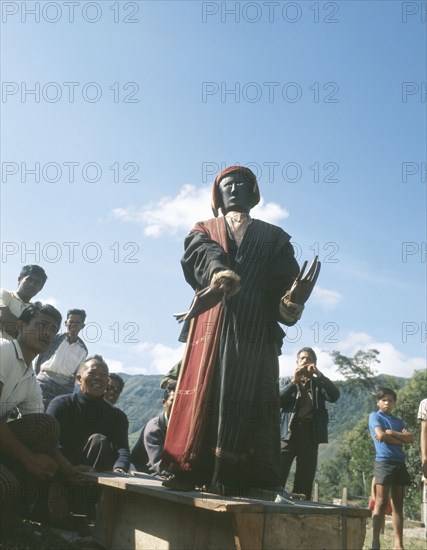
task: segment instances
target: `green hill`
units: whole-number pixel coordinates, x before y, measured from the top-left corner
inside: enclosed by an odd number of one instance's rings
[[[323,461],[333,457],[336,451],[340,439],[343,433],[352,429],[363,413],[367,413],[375,409],[375,402],[367,388],[362,387],[354,380],[336,381],[341,394],[340,399],[334,404],[327,404],[329,415],[329,445],[320,445],[319,454],[319,466]],[[158,414],[162,409],[163,390],[160,389],[160,381],[163,375],[129,375],[120,373],[125,382],[125,386],[117,405],[127,414],[129,421],[129,438],[131,447],[136,442],[140,431],[146,422]],[[399,390],[406,383],[406,378],[380,375],[372,379],[376,388],[385,384]],[[281,380],[282,385],[285,380]]]
[[[160,385],[161,375],[128,375],[120,373],[125,382],[125,386],[117,405],[120,409],[124,411],[128,417],[129,423],[129,440],[131,448],[135,443],[139,435],[141,428],[152,418],[158,414],[162,409],[163,390],[161,390]]]

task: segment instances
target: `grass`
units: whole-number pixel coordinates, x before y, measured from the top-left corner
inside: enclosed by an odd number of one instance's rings
[[[427,542],[425,536],[425,528],[420,526],[420,522],[412,522],[409,520],[405,520],[404,525],[404,531],[403,542],[405,550],[426,550],[427,546]],[[380,538],[381,550],[393,550],[393,533],[391,521],[386,521],[385,532]],[[368,550],[371,548],[372,538],[372,522],[369,518],[367,522],[367,530],[363,550]],[[408,536],[412,534],[417,536]]]

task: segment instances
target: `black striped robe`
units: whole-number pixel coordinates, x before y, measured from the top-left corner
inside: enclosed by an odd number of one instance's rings
[[[214,367],[206,407],[208,411],[202,451],[193,468],[202,480],[209,483],[237,487],[246,486],[267,488],[280,486],[280,451],[278,363],[284,333],[278,323],[280,299],[291,286],[299,270],[289,235],[278,227],[253,218],[248,226],[240,246],[235,245],[224,217],[198,223],[185,240],[185,252],[181,262],[186,280],[196,291],[209,285],[213,273],[219,269],[231,269],[241,276],[241,290],[223,306]],[[223,234],[226,241],[222,246],[212,236]]]

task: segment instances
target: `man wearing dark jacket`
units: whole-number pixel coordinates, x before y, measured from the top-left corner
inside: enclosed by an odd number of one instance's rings
[[[164,410],[157,416],[151,419],[143,428],[136,444],[131,453],[131,461],[137,471],[149,473],[155,476],[166,477],[170,477],[170,473],[165,471],[161,466],[161,462],[164,444],[170,415],[175,394],[176,382],[171,381],[165,388],[162,404]]]
[[[60,446],[63,453],[72,464],[86,464],[94,468],[98,471],[113,471],[119,473],[127,472],[130,464],[130,454],[128,442],[128,419],[122,411],[112,406],[103,398],[108,381],[108,366],[100,355],[91,356],[79,369],[76,378],[80,391],[76,393],[55,397],[48,406],[47,413],[56,418],[60,427]]]
[[[76,393],[58,396],[51,401],[46,412],[57,420],[60,430],[60,450],[72,465],[79,464],[89,466],[99,472],[113,471],[117,474],[127,473],[130,465],[130,454],[128,440],[128,420],[124,412],[113,406],[104,399],[105,392],[109,378],[108,366],[100,355],[94,355],[79,367],[75,378],[81,390]],[[68,509],[94,517],[95,511],[95,503],[99,494],[97,490],[89,491],[85,487],[69,486],[65,488],[59,484],[51,485],[48,498],[51,518],[57,526],[65,527],[63,522],[69,524]]]
[[[328,413],[324,401],[336,402],[340,394],[336,386],[318,370],[316,364],[317,358],[313,349],[305,347],[297,353],[297,365],[292,380],[281,390],[282,425],[281,436],[281,469],[282,481],[285,486],[293,460],[296,458],[296,472],[294,481],[293,492],[304,495],[310,501],[317,463],[318,444],[328,442]]]

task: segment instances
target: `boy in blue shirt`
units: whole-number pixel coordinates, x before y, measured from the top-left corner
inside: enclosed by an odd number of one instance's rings
[[[403,550],[403,513],[404,485],[410,484],[410,477],[405,466],[405,456],[402,445],[412,443],[414,439],[402,420],[392,415],[397,399],[396,393],[388,388],[381,388],[376,395],[379,410],[370,414],[369,419],[369,429],[375,446],[376,454],[374,473],[376,481],[376,499],[372,517],[373,533],[372,550],[380,549],[380,536],[381,526],[384,519],[385,509],[390,495],[392,503],[392,514],[394,538],[393,550]]]

